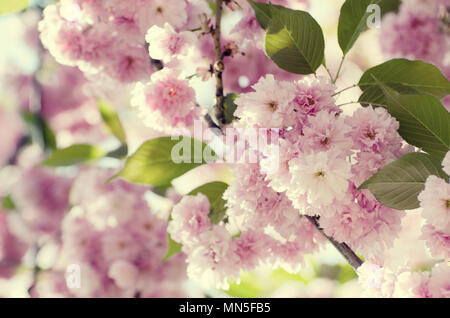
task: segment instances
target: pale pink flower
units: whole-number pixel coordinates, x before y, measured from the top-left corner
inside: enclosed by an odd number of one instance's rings
[[[355,143],[355,148],[358,149],[371,152],[381,152],[387,149],[392,152],[400,148],[402,144],[402,140],[397,131],[399,128],[399,122],[389,114],[385,109],[380,107],[375,109],[368,107],[358,109],[347,121],[352,128],[352,136]]]
[[[187,7],[187,22],[184,29],[189,30],[194,29],[199,27],[200,25],[199,17],[205,14],[208,16],[210,16],[212,12],[211,8],[208,3],[202,0],[185,0]]]
[[[356,251],[365,257],[379,259],[388,248],[392,247],[394,241],[397,237],[401,229],[401,220],[405,212],[391,209],[383,206],[374,201],[375,208],[368,209],[361,205],[362,202],[355,203],[351,196],[343,198],[342,204],[336,202],[326,209],[320,209],[320,223],[326,233],[338,241],[347,243]]]
[[[138,82],[136,81],[147,79],[151,72],[151,67],[150,60],[145,50],[142,46],[131,47],[125,44],[115,46],[111,57],[107,62],[105,61],[105,66],[104,70],[106,74],[112,78],[114,78],[120,82],[127,83]]]
[[[314,78],[316,77],[312,76],[306,76],[294,83],[295,87],[295,97],[291,104],[295,111],[298,119],[298,124],[302,124],[306,118],[306,116],[313,116],[321,110],[327,110],[330,112],[340,113],[340,109],[336,107],[334,98],[331,96],[334,94],[336,87],[332,84],[328,78],[322,77]]]
[[[312,253],[317,252],[319,249],[326,241],[322,235],[309,220],[303,217],[301,219],[297,215],[297,220],[300,220],[292,227],[296,229],[288,236],[284,236],[288,238],[286,242],[282,242],[278,240],[273,240],[272,244],[267,244],[271,249],[271,254],[268,255],[267,262],[274,267],[280,267],[291,273],[297,273],[305,263],[305,255]]]
[[[58,175],[52,170],[44,168],[34,168],[23,172],[20,179],[13,189],[11,194],[16,207],[31,230],[41,234],[55,234],[59,231],[62,220],[69,207],[69,193],[72,182],[72,178]]]
[[[138,12],[139,18],[141,22],[141,27],[147,26],[149,22],[155,25],[162,27],[166,22],[170,24],[175,28],[181,28],[187,21],[187,7],[185,1],[175,0],[153,0],[151,1],[147,1],[145,6]]]
[[[425,291],[426,278],[422,273],[409,271],[405,271],[400,273],[396,276],[394,291],[392,295],[393,298],[419,298],[427,295],[422,295],[422,291]]]
[[[165,69],[155,73],[151,76],[151,81],[145,84],[138,83],[132,93],[131,105],[137,108],[145,124],[150,127],[163,131],[170,130],[174,128],[189,128],[193,126],[194,120],[199,119],[202,112],[201,108],[196,106],[195,93],[188,80],[182,78],[178,72],[169,69]]]
[[[443,262],[438,264],[433,267],[431,272],[431,276],[428,283],[429,292],[433,298],[450,298],[450,267],[447,263]]]
[[[201,193],[200,193],[195,196],[184,196],[174,207],[171,214],[172,219],[169,224],[168,231],[171,235],[172,239],[183,244],[183,247],[187,250],[193,246],[199,244],[199,236],[211,229],[211,223],[208,216],[210,212],[210,204],[208,198]]]
[[[287,192],[288,196],[293,200],[300,195],[307,194],[307,199],[308,203],[315,207],[325,206],[331,204],[333,200],[342,196],[346,193],[349,185],[348,180],[351,175],[349,162],[345,159],[338,157],[336,153],[330,152],[317,152],[319,153],[302,154],[297,158],[292,159],[289,163],[289,169],[292,174],[291,187]]]
[[[286,139],[279,139],[279,144],[272,145],[274,147],[278,147],[278,153],[274,153],[269,155],[265,154],[269,151],[264,151],[262,157],[260,161],[261,170],[271,172],[266,175],[266,180],[269,181],[268,185],[274,190],[278,192],[285,192],[289,187],[291,178],[291,174],[289,170],[289,161],[295,157],[296,147],[290,140]],[[278,167],[276,171],[272,171],[274,167]]]
[[[187,273],[189,278],[203,286],[221,289],[228,289],[229,285],[229,280],[233,278],[238,280],[239,276],[239,267],[237,266],[238,256],[232,252],[232,240],[231,236],[224,227],[218,226],[214,226],[211,231],[204,233],[201,238],[201,244],[199,245],[189,253],[187,261],[188,263]]]
[[[109,269],[108,276],[114,280],[117,286],[121,288],[133,288],[137,282],[138,276],[138,271],[136,267],[128,262],[123,260],[118,260],[111,265]]]
[[[43,12],[43,19],[39,24],[40,38],[44,47],[46,47],[59,63],[71,66],[75,66],[77,62],[77,59],[81,58],[83,50],[82,46],[81,27],[77,22],[70,25],[65,24],[64,20],[59,13],[60,5],[48,5]]]
[[[8,213],[0,208],[0,278],[8,278],[15,273],[16,267],[20,265],[23,257],[28,247],[25,240],[23,240],[18,234],[20,233],[15,233],[12,220],[13,219]]]
[[[291,206],[293,205],[284,193],[279,193],[270,188],[265,180],[265,175],[260,172],[257,164],[253,164],[243,165],[239,164],[231,168],[235,177],[230,185],[224,193],[223,197],[227,202],[227,214],[238,226],[241,231],[250,229],[263,231],[265,227],[270,226],[282,236],[289,238],[293,233],[300,222],[299,212]]]
[[[446,34],[441,30],[445,27],[440,15],[439,3],[436,1],[409,0],[403,2],[401,6],[398,14],[390,13],[383,18],[380,38],[383,52],[390,56],[411,58],[424,60],[431,63],[441,64],[449,47],[450,43]]]
[[[431,225],[425,225],[422,229],[422,234],[421,238],[426,240],[426,244],[430,251],[431,255],[436,258],[450,259],[450,233],[446,233],[441,231],[437,231],[436,228]]]
[[[420,202],[420,206],[423,208],[422,214],[425,219],[438,230],[442,230],[449,234],[450,230],[450,185],[443,180],[433,175],[427,178],[425,185],[425,189],[419,194],[418,198]]]
[[[234,101],[238,105],[235,114],[245,126],[250,127],[277,128],[282,128],[290,126],[293,118],[293,108],[288,106],[294,97],[294,93],[292,84],[281,81],[277,81],[273,75],[270,74],[265,77],[261,78],[258,82],[252,86],[254,92],[242,94]]]
[[[102,253],[106,261],[109,262],[122,259],[125,260],[132,260],[138,255],[140,247],[138,245],[134,236],[128,231],[124,229],[120,228],[113,228],[105,231],[102,236]]]
[[[156,25],[152,26],[148,31],[146,36],[146,40],[149,44],[149,54],[154,59],[161,60],[166,64],[179,55],[185,56],[189,53],[189,49],[194,45],[196,38],[193,32],[188,31],[180,32],[176,32],[170,24],[166,23],[163,28]]]
[[[257,267],[266,254],[270,251],[270,246],[268,243],[272,241],[267,235],[259,231],[250,230],[240,234],[240,237],[236,238],[231,241],[234,246],[233,251],[239,258],[238,263],[235,265],[243,270],[251,270]]]
[[[332,149],[338,150],[343,154],[349,155],[352,144],[350,136],[351,131],[351,127],[345,123],[345,120],[337,114],[328,112],[326,109],[317,113],[315,117],[309,116],[303,128],[303,135],[300,142],[304,148],[311,149],[315,151],[326,151]]]

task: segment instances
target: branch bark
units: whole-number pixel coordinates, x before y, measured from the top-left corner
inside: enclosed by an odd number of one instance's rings
[[[345,243],[340,243],[338,242],[333,238],[327,235],[324,231],[319,222],[319,217],[306,216],[306,217],[319,231],[343,256],[347,261],[353,268],[355,270],[356,270],[361,266],[363,262],[349,246]]]
[[[223,56],[221,44],[221,24],[222,18],[223,0],[216,0],[216,24],[214,29],[213,34],[215,53],[215,57],[214,72],[216,80],[216,104],[214,108],[214,115],[218,126],[222,127],[225,123],[224,106],[224,100],[223,77],[222,79],[224,68]]]

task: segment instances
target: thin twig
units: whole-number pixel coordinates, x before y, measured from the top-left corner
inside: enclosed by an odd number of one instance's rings
[[[335,106],[340,107],[345,106],[353,104],[359,104],[359,102],[357,101],[353,101],[349,102],[337,105]]]
[[[343,55],[343,56],[340,63],[336,76],[334,79],[333,81],[332,79],[332,81],[334,85],[337,81],[339,77],[345,58],[345,55]]]
[[[352,267],[355,271],[364,263],[346,243],[340,243],[338,242],[333,238],[327,235],[322,228],[319,223],[319,219],[318,217],[306,216],[306,217],[320,232],[343,256]]]
[[[333,81],[333,77],[330,71],[326,65],[325,63],[321,64],[323,65],[329,76],[331,81]]]
[[[32,280],[31,284],[28,288],[27,291],[30,297],[33,297],[33,289],[36,287],[38,276],[41,270],[37,262],[37,257],[40,251],[40,247],[38,243],[34,243],[36,244],[33,247],[32,253],[33,253],[32,259],[33,263],[32,266]]]
[[[338,95],[350,89],[354,88],[358,86],[359,85],[355,84],[353,85],[341,90],[341,91],[336,92],[335,94],[331,95],[333,97]]]

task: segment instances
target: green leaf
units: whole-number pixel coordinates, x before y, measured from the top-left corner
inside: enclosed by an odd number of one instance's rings
[[[314,73],[324,60],[324,49],[325,47],[324,36],[320,26],[309,13],[303,11],[293,10],[285,8],[276,8],[272,5],[272,19],[266,32],[265,45],[265,49],[268,56],[282,69],[295,74],[310,74]]]
[[[378,4],[381,8],[381,14],[383,17],[386,13],[393,12],[398,12],[399,8],[401,4],[401,0],[380,0],[382,1]]]
[[[373,195],[377,198],[379,202],[388,207],[400,210],[407,210],[419,208],[419,202],[417,198],[421,191],[423,191],[426,179],[432,174],[447,180],[448,176],[441,170],[441,162],[427,154],[423,153],[409,153],[385,167],[362,184],[358,189],[369,189]]]
[[[353,46],[360,34],[367,26],[367,19],[372,13],[367,11],[369,5],[374,4],[378,4],[381,0],[346,0],[341,9],[340,14],[338,28],[338,42],[345,56]]]
[[[103,150],[96,146],[90,145],[81,144],[79,145],[74,145],[63,149],[57,150],[50,155],[43,163],[43,165],[54,167],[66,166],[70,166],[78,164],[87,162],[91,162],[101,158],[107,154]]]
[[[24,120],[27,125],[27,129],[32,141],[40,145],[43,149],[56,150],[57,146],[56,143],[56,139],[54,134],[50,126],[46,120],[39,114],[27,112],[23,114]]]
[[[230,286],[228,290],[224,290],[229,296],[239,298],[256,298],[261,296],[263,289],[263,283],[261,279],[255,274],[251,272],[244,272],[240,274],[239,283],[235,282],[230,283]]]
[[[271,21],[272,17],[272,13],[271,6],[277,8],[282,8],[284,7],[278,5],[268,4],[260,2],[256,2],[252,0],[247,0],[250,5],[253,9],[255,13],[256,18],[261,27],[265,30],[267,29]]]
[[[400,124],[399,133],[408,143],[420,148],[439,159],[443,159],[446,154],[450,149],[450,113],[446,110],[438,99],[430,95],[401,95],[392,89],[379,82],[380,87],[383,91],[387,101],[387,108],[390,114],[398,120]]]
[[[210,0],[209,2],[208,0],[208,4],[214,15],[216,14],[216,4],[214,0]]]
[[[227,183],[219,182],[212,182],[199,187],[190,192],[189,195],[195,195],[201,193],[208,197],[210,204],[210,211],[209,218],[213,224],[217,224],[221,222],[225,216],[226,210],[225,203],[226,205],[226,200],[223,199],[223,194],[228,187]]]
[[[1,0],[0,3],[0,15],[18,12],[28,7],[29,3],[29,0]]]
[[[8,196],[4,197],[2,203],[2,205],[3,209],[8,210],[15,210],[16,208],[16,207],[12,198],[9,194]]]
[[[236,116],[235,118],[234,113],[237,108],[237,106],[234,101],[237,97],[237,95],[235,94],[229,94],[225,97],[224,106],[224,112],[226,125],[227,124],[233,123],[231,122],[236,119]]]
[[[169,185],[172,180],[199,166],[213,161],[211,157],[207,161],[203,154],[207,152],[211,152],[215,155],[207,145],[197,140],[186,137],[181,137],[181,140],[176,139],[172,141],[172,137],[160,137],[146,142],[131,156],[127,160],[123,169],[119,174],[114,177],[120,177],[134,183],[150,185],[159,187]],[[177,158],[172,158],[172,151]]]
[[[99,100],[98,105],[100,113],[105,124],[114,136],[116,136],[122,144],[126,144],[126,135],[124,129],[116,112],[107,102],[103,100]]]
[[[107,157],[119,159],[124,159],[128,154],[128,146],[125,144],[121,144],[118,148],[114,150],[109,152],[107,155]]]
[[[182,249],[182,244],[179,243],[175,241],[171,238],[170,234],[168,234],[168,250],[165,256],[162,260],[162,262],[166,261],[171,257],[176,254],[181,253]]]
[[[337,278],[337,279],[339,282],[339,283],[343,284],[349,281],[358,277],[358,276],[355,271],[349,264],[344,264],[346,265],[339,265],[340,269],[340,272]]]
[[[57,149],[57,143],[55,135],[47,121],[46,122],[43,118],[42,120],[42,131],[44,142],[46,148],[51,150],[54,151]]]
[[[373,105],[386,106],[386,99],[381,89],[377,84],[373,76],[378,80],[386,85],[402,94],[418,94],[423,93],[435,96],[440,99],[450,94],[450,83],[437,67],[431,64],[426,63],[422,61],[413,61],[405,59],[394,59],[374,67],[366,71],[362,76],[358,84],[363,91],[361,96],[359,102]]]

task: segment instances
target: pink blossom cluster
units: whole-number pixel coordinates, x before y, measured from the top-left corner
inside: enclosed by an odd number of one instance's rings
[[[447,12],[448,0],[437,0],[432,2],[421,0],[408,0],[403,1],[398,14],[390,13],[384,17],[382,26],[381,43],[382,48],[385,53],[393,56],[406,57],[423,60],[440,66],[444,66],[443,62],[450,43],[446,33],[448,26],[444,24],[443,20],[444,16]]]
[[[17,221],[15,216],[0,208],[0,278],[8,278],[14,275],[16,268],[22,263],[22,259],[28,248],[28,242],[21,237],[21,233],[15,230],[14,225]]]
[[[203,16],[198,21],[199,30],[192,31],[188,29],[179,28],[168,21],[162,25],[156,24],[149,28],[145,36],[151,59],[160,60],[164,63],[164,69],[153,74],[148,82],[144,80],[138,83],[132,93],[131,105],[136,107],[146,125],[155,129],[170,133],[172,128],[191,128],[194,120],[199,120],[206,111],[197,101],[196,97],[198,93],[193,87],[193,82],[198,78],[204,81],[211,80],[215,59],[213,38],[210,31],[204,32],[205,25],[209,27],[211,21]],[[248,31],[247,27],[243,28],[240,24],[250,16],[256,22],[253,10],[247,2],[243,1],[240,5],[244,10],[240,22],[230,31],[223,34],[222,44],[224,53],[223,61],[226,66],[223,74],[225,91],[236,92],[248,91],[250,85],[256,83],[260,77],[272,72],[281,78],[294,78],[294,76],[281,70],[272,62],[267,57],[259,45],[262,41],[250,41],[249,37],[240,31]],[[262,39],[264,32],[260,27],[255,25],[254,36],[258,35]],[[205,8],[202,13],[209,13],[209,9]]]
[[[223,196],[228,199],[227,206],[229,210],[236,209],[245,204],[246,210],[235,214],[227,213],[228,220],[217,224],[212,224],[209,218],[210,204],[207,197],[201,193],[195,196],[184,196],[178,204],[172,209],[172,219],[169,224],[168,230],[172,238],[183,245],[183,250],[188,256],[187,261],[188,265],[187,269],[188,277],[204,286],[227,289],[230,283],[234,281],[239,281],[241,272],[253,270],[262,264],[285,268],[292,272],[297,271],[303,262],[304,255],[315,251],[323,240],[321,236],[308,221],[300,217],[283,194],[278,194],[267,186],[261,178],[255,182],[258,177],[257,167],[235,167],[243,174],[239,184],[233,184]],[[233,235],[230,226],[237,226],[238,233]],[[271,224],[270,219],[276,219]],[[272,209],[272,213],[267,209]]]
[[[333,98],[335,87],[325,78],[306,77],[294,82],[276,80],[273,75],[264,76],[252,87],[255,91],[241,94],[235,101],[238,106],[235,115],[240,119],[233,124],[240,128],[277,128],[279,136],[279,152],[272,152],[273,144],[269,144],[266,149],[255,149],[256,145],[248,144],[248,150],[259,153],[258,163],[248,164],[237,164],[231,168],[235,177],[223,197],[227,200],[226,225],[237,227],[241,237],[233,239],[224,229],[220,230],[220,238],[210,238],[222,225],[211,225],[208,218],[209,204],[206,197],[186,197],[172,211],[173,220],[169,226],[169,231],[175,240],[183,244],[184,250],[188,255],[188,271],[197,280],[212,267],[195,267],[194,263],[200,247],[205,254],[205,244],[215,251],[209,255],[218,255],[219,249],[222,256],[215,261],[215,280],[208,278],[224,287],[230,277],[237,278],[240,269],[252,269],[242,264],[267,263],[294,271],[301,265],[304,255],[317,249],[317,243],[321,242],[320,234],[302,215],[318,217],[325,233],[340,242],[345,242],[364,257],[379,259],[384,251],[391,247],[401,228],[401,220],[404,213],[383,206],[366,190],[360,191],[355,188],[384,166],[412,149],[403,145],[403,141],[397,131],[399,124],[386,110],[367,108],[358,110],[351,116],[344,116]],[[257,242],[264,242],[262,251],[256,244],[245,258],[236,258],[234,244],[248,239],[246,233],[260,233]],[[279,160],[279,170],[270,173],[266,168]],[[188,230],[191,225],[195,225],[195,229]],[[195,272],[189,268],[198,268]]]
[[[197,15],[202,14],[207,5],[204,1],[192,0],[150,0],[128,1],[119,0],[106,2],[99,0],[67,0],[48,6],[44,11],[44,19],[40,22],[39,27],[42,42],[59,63],[72,66],[77,66],[87,74],[96,74],[100,73],[123,83],[135,82],[147,78],[151,73],[151,65],[146,47],[145,36],[148,29],[153,25],[162,26],[167,23],[178,29],[197,27]]]
[[[55,133],[58,144],[62,146],[67,146],[77,143],[89,143],[98,142],[105,139],[105,132],[102,126],[101,117],[99,112],[96,98],[89,91],[89,83],[80,71],[74,67],[60,66],[54,67],[55,69],[48,78],[42,78],[40,82],[41,94],[41,114],[48,122],[52,129]],[[51,56],[47,56],[48,62],[48,67],[52,67],[52,60]]]
[[[450,266],[444,262],[440,262],[436,264],[429,270],[421,271],[422,270],[413,271],[405,268],[401,268],[394,271],[379,265],[379,264],[367,261],[358,270],[359,278],[359,282],[363,290],[364,296],[369,297],[382,297],[389,298],[393,297],[400,298],[446,298],[450,297]]]
[[[98,168],[87,168],[80,172],[74,182],[71,192],[71,210],[64,218],[62,226],[61,241],[57,259],[51,271],[42,273],[46,279],[38,280],[32,295],[43,297],[58,295],[68,297],[171,297],[186,295],[181,286],[185,278],[184,255],[178,255],[165,262],[161,262],[168,248],[166,227],[167,223],[152,213],[143,197],[146,188],[118,180],[105,185],[104,180],[114,172],[108,169]],[[80,284],[79,288],[71,288],[66,282],[65,272],[74,264],[81,268]]]
[[[426,225],[423,226],[422,231],[423,232],[422,239],[426,240],[426,243],[433,257],[437,258],[450,259],[450,187],[449,180],[445,180],[433,175],[431,175],[426,181],[424,190],[420,193],[419,198],[422,211],[422,215],[426,221]],[[443,169],[448,175],[450,171],[450,152],[448,152],[443,162]]]
[[[212,28],[211,10],[206,1],[200,0],[165,1],[157,0],[141,0],[131,3],[124,1],[114,1],[110,2],[78,0],[66,0],[47,7],[44,11],[44,17],[39,26],[42,42],[59,63],[72,66],[78,66],[86,76],[95,82],[111,79],[124,84],[139,82],[132,94],[132,105],[136,107],[146,125],[168,133],[174,128],[190,128],[193,120],[199,119],[205,111],[197,102],[191,80],[197,77],[205,81],[211,78],[215,61]],[[226,91],[238,93],[249,90],[251,85],[257,82],[261,76],[271,72],[281,79],[295,78],[295,76],[279,69],[264,53],[260,44],[264,41],[253,41],[248,35],[249,30],[248,23],[254,25],[250,32],[260,40],[263,40],[264,32],[257,23],[253,10],[247,1],[233,1],[227,4],[232,11],[242,7],[240,21],[230,30],[222,33],[223,60],[226,65],[224,73],[224,87]],[[274,3],[304,9],[309,5],[303,0],[280,1]],[[165,69],[161,74],[150,77],[153,72],[151,65],[151,59],[161,61]]]
[[[11,143],[15,147],[20,137],[26,134],[26,126],[22,121],[20,112],[34,113],[38,112],[41,117],[46,120],[55,135],[57,144],[63,147],[78,143],[98,142],[105,139],[105,133],[101,124],[101,117],[99,112],[96,98],[101,96],[98,91],[94,95],[91,91],[91,85],[77,68],[60,65],[56,63],[50,54],[47,52],[42,54],[42,73],[34,80],[32,75],[20,73],[19,70],[10,69],[8,74],[1,78],[5,86],[5,90],[18,97],[8,102],[0,111],[0,121],[7,120],[2,126],[9,127],[1,137],[8,137],[4,142],[5,148],[1,150],[6,156]]]
[[[367,108],[358,110],[351,116],[344,116],[336,105],[333,96],[335,87],[324,78],[307,77],[296,82],[275,81],[273,77],[269,75],[252,87],[256,91],[241,95],[236,101],[238,108],[235,115],[241,119],[237,125],[247,127],[275,127],[281,129],[279,154],[280,166],[276,173],[266,175],[265,179],[274,190],[285,194],[300,214],[320,217],[320,222],[326,233],[341,242],[346,242],[365,257],[374,257],[391,245],[399,230],[403,212],[383,207],[367,190],[359,191],[355,188],[383,167],[411,149],[403,147],[402,140],[397,131],[399,123],[382,108],[377,109]],[[276,159],[263,149],[260,164],[262,171]]]
[[[389,13],[383,18],[380,38],[381,40],[381,48],[386,55],[394,57],[404,57],[414,59],[419,59],[435,65],[440,68],[444,75],[450,78],[450,66],[449,62],[450,40],[449,34],[450,30],[449,19],[450,14],[449,12],[450,2],[447,0],[436,0],[432,1],[422,0],[404,0],[401,5],[398,14],[393,13]],[[450,103],[448,97],[443,100],[445,107],[450,110]]]
[[[59,233],[64,216],[69,207],[69,193],[72,183],[72,178],[65,176],[56,174],[55,171],[47,168],[32,167],[22,169],[19,179],[12,189],[11,194],[12,199],[15,203],[17,211],[20,213],[23,220],[29,229],[37,234],[45,234],[53,236]]]
[[[137,108],[141,117],[146,125],[155,129],[169,132],[175,128],[189,128],[193,126],[195,120],[199,120],[203,110],[196,105],[195,92],[193,88],[189,85],[189,81],[181,77],[179,72],[168,69],[165,69],[153,74],[150,81],[146,84],[138,83],[132,93],[131,104]]]
[[[104,158],[94,167],[87,166],[53,169],[43,167],[44,151],[29,147],[20,149],[26,130],[18,113],[25,111],[38,112],[56,133],[58,147],[81,143],[97,144],[106,140],[96,98],[102,95],[97,89],[113,82],[117,96],[123,94],[147,127],[162,133],[172,133],[180,128],[190,130],[208,111],[201,98],[206,88],[214,92],[214,73],[222,70],[216,62],[214,36],[215,23],[211,8],[205,0],[62,0],[45,8],[39,27],[40,38],[47,52],[42,53],[41,70],[32,76],[16,76],[13,82],[15,94],[21,95],[13,109],[0,107],[0,143],[0,184],[0,202],[15,204],[10,213],[0,206],[0,278],[9,278],[32,252],[36,253],[35,262],[48,247],[57,247],[53,263],[34,275],[29,295],[37,297],[187,297],[183,285],[187,277],[202,286],[225,289],[233,282],[239,282],[242,273],[267,266],[295,273],[305,264],[305,256],[322,248],[327,240],[308,219],[315,217],[326,236],[346,244],[366,260],[358,272],[360,285],[368,296],[389,297],[450,297],[450,271],[447,263],[450,255],[450,181],[430,175],[419,198],[424,222],[421,236],[433,258],[433,266],[422,271],[404,267],[393,269],[383,259],[400,232],[405,213],[384,206],[367,190],[357,190],[361,184],[385,166],[415,149],[406,145],[398,132],[399,124],[384,108],[361,108],[347,115],[335,102],[336,87],[329,79],[315,75],[300,77],[281,70],[263,53],[264,33],[248,0],[225,1],[224,11],[237,21],[222,30],[223,94],[238,93],[232,128],[267,129],[273,141],[263,145],[247,142],[239,158],[244,158],[247,153],[256,154],[256,162],[229,165],[233,177],[223,196],[226,212],[217,210],[217,202],[210,202],[205,194],[179,196],[171,188],[165,196],[174,203],[169,221],[160,218],[146,200],[149,188],[117,179],[104,183],[118,170],[101,167],[110,164],[118,169],[120,159]],[[435,64],[449,77],[448,0],[404,0],[398,14],[389,14],[383,20],[382,47],[385,54],[424,60]],[[310,4],[305,0],[272,0],[271,3],[304,10]],[[182,252],[162,261],[169,249],[169,239],[182,244]],[[69,268],[80,268],[79,288],[68,285]],[[445,172],[450,175],[450,151],[441,163]],[[136,142],[126,131],[130,150]],[[64,66],[52,67],[52,58]],[[16,178],[9,183],[9,169]],[[39,100],[38,110],[31,107]],[[134,125],[132,116],[126,124]],[[217,221],[217,213],[225,214]],[[132,88],[130,99],[126,90]]]

